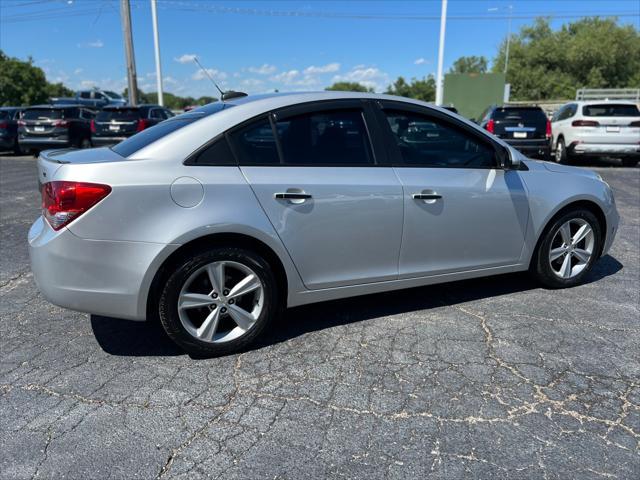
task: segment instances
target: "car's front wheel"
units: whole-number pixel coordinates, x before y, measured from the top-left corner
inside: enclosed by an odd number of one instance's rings
[[[250,251],[236,248],[218,248],[198,253],[179,262],[165,284],[159,299],[159,314],[161,322],[169,337],[189,353],[199,356],[219,356],[244,350],[256,340],[276,314],[278,306],[277,285],[269,264],[260,256]]]
[[[593,213],[585,209],[575,209],[558,216],[544,232],[533,260],[531,270],[535,277],[544,285],[551,288],[562,288],[571,287],[581,283],[588,274],[600,251],[602,238],[600,224]]]

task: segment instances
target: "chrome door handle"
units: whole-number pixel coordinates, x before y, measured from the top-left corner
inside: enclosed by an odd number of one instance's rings
[[[296,192],[285,192],[283,193],[275,193],[274,195],[276,199],[302,200],[313,198],[311,194]]]
[[[442,195],[435,193],[429,194],[419,193],[415,193],[412,195],[413,199],[420,200],[434,200],[441,199]]]

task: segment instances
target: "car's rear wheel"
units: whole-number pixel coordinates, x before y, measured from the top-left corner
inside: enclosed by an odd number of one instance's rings
[[[575,209],[558,216],[545,231],[540,241],[532,263],[532,272],[541,283],[550,288],[564,288],[574,286],[582,282],[591,269],[601,249],[601,228],[597,219],[593,213],[585,209]]]
[[[261,257],[250,251],[236,248],[218,248],[197,254],[180,262],[168,279],[160,296],[159,307],[160,320],[169,337],[189,353],[199,356],[217,356],[238,352],[248,347],[256,340],[276,314],[278,305],[277,285],[269,264]]]
[[[622,161],[622,165],[625,167],[634,167],[638,164],[639,160],[635,158],[624,158],[620,161]]]
[[[559,138],[556,143],[555,156],[555,162],[562,164],[567,164],[569,161],[568,153],[566,149],[565,143],[563,138]]]

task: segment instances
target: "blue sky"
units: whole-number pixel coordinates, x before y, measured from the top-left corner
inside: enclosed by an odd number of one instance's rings
[[[210,83],[189,58],[195,54],[224,88],[254,93],[270,91],[319,90],[338,80],[358,81],[381,91],[398,76],[421,77],[436,72],[441,1],[361,1],[341,2],[158,0],[161,53],[165,91],[195,96],[215,94]],[[0,46],[8,55],[23,58],[32,55],[36,64],[44,69],[49,81],[61,81],[74,89],[94,85],[121,92],[126,85],[125,61],[118,0],[0,0]],[[449,0],[444,62],[445,70],[461,55],[483,55],[491,59],[507,32],[509,5],[513,7],[512,31],[532,22],[535,15],[552,15],[554,29],[571,20],[570,16],[623,14],[618,21],[640,28],[640,0],[555,0]],[[146,91],[155,91],[155,69],[151,17],[149,0],[131,0],[133,32],[139,87]]]

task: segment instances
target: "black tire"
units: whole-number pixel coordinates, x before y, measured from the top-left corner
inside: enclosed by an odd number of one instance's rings
[[[568,164],[570,160],[569,157],[564,140],[561,136],[557,141],[556,145],[555,156],[555,162],[562,164]]]
[[[179,261],[174,270],[169,276],[161,292],[158,305],[159,318],[164,329],[170,338],[188,353],[198,357],[209,357],[225,355],[239,352],[247,349],[257,340],[277,314],[279,307],[277,282],[268,263],[260,256],[249,250],[229,247],[222,247],[205,251],[195,252],[192,256]],[[219,261],[227,261],[239,263],[251,269],[258,277],[262,283],[263,291],[262,309],[255,323],[242,335],[237,338],[221,343],[214,343],[201,340],[187,330],[180,319],[178,311],[178,301],[180,293],[185,283],[192,275],[205,265]],[[231,321],[229,317],[226,321]]]
[[[555,289],[573,287],[583,282],[584,278],[588,275],[602,248],[602,230],[598,220],[594,214],[590,211],[582,208],[579,208],[562,213],[552,220],[543,233],[538,243],[537,249],[532,260],[530,271],[536,279],[546,287]],[[580,219],[586,221],[590,226],[593,231],[594,237],[594,243],[591,256],[586,265],[581,272],[570,278],[562,278],[554,272],[549,261],[549,255],[555,235],[563,224],[573,219]]]
[[[632,158],[623,158],[621,159],[623,167],[634,167],[638,164],[639,160],[640,159]]]

